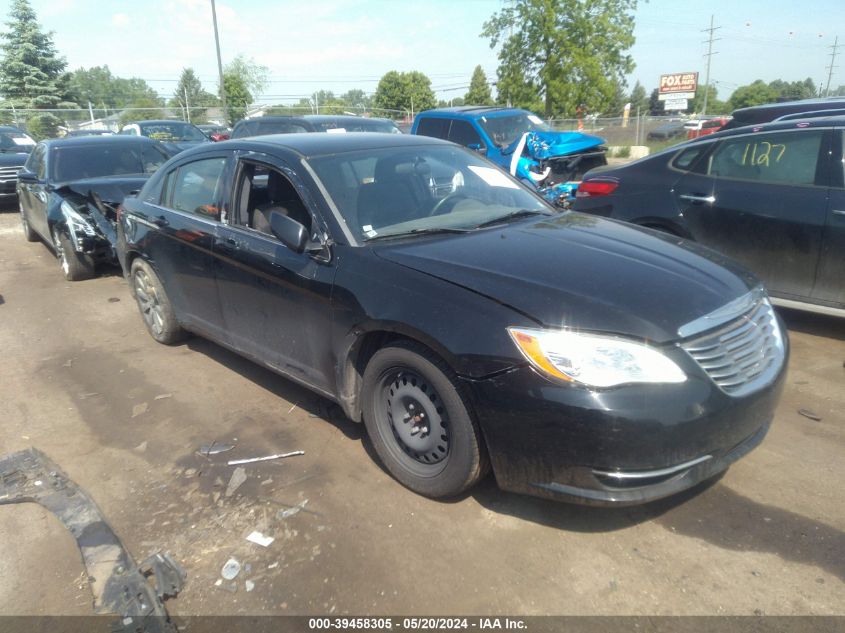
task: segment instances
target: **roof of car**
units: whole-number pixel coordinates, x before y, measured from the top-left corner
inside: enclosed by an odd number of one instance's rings
[[[127,125],[170,125],[175,124],[194,125],[184,121],[176,119],[166,119],[162,120],[144,120],[131,122],[126,124]]]
[[[351,115],[316,115],[301,115],[303,119],[314,122],[330,122],[334,121],[341,122],[364,122],[368,121],[379,122],[385,122],[394,123],[390,119],[374,117],[366,117]]]
[[[435,117],[446,117],[463,116],[467,118],[474,118],[480,116],[501,116],[511,114],[524,113],[528,112],[518,108],[511,108],[499,106],[455,106],[457,107],[440,108],[428,110],[419,113],[417,116],[426,117],[430,116]]]
[[[52,139],[48,139],[41,142],[49,147],[90,146],[124,145],[139,144],[159,144],[154,140],[144,136],[122,135],[114,135],[104,135],[78,136]]]
[[[737,135],[760,131],[787,130],[799,128],[831,127],[831,125],[840,126],[845,125],[845,115],[835,115],[827,117],[821,117],[783,121],[775,121],[764,123],[752,124],[721,131],[694,140],[693,143],[700,141],[705,142]]]
[[[295,152],[306,157],[319,156],[363,150],[376,150],[385,148],[442,145],[455,146],[451,143],[430,137],[394,134],[376,134],[364,132],[354,132],[343,134],[318,134],[310,133],[278,134],[237,139],[216,144],[215,150],[232,144],[281,147]]]
[[[0,126],[0,132],[14,132],[25,133],[24,130],[14,126],[9,126],[4,125]]]
[[[829,97],[827,98],[817,98],[787,101],[763,104],[739,109],[737,112],[744,112],[752,110],[801,110],[806,108],[807,111],[815,109],[821,109],[817,106],[828,107],[836,107],[837,104],[845,103],[845,97]]]

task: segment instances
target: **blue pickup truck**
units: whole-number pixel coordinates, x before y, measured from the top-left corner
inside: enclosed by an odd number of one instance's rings
[[[513,175],[536,189],[550,202],[559,206],[566,206],[572,200],[579,181],[586,171],[606,163],[604,139],[583,133],[554,131],[537,116],[525,110],[490,106],[465,106],[424,111],[416,116],[410,133],[449,140],[475,150]]]

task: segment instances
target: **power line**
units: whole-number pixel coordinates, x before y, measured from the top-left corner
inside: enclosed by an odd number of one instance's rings
[[[705,29],[701,32],[709,32],[709,37],[707,41],[708,45],[708,51],[705,56],[707,57],[706,73],[704,99],[701,115],[705,115],[708,103],[710,82],[710,71],[712,56],[717,53],[712,51],[713,42],[722,38],[714,38],[714,32],[723,27],[714,27],[714,15],[711,13],[710,27],[709,29]]]

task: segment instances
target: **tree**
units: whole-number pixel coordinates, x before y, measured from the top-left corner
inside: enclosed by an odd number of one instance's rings
[[[430,79],[424,74],[418,71],[403,72],[389,71],[379,81],[373,100],[373,105],[379,109],[408,112],[413,113],[433,108],[436,104],[435,96],[431,88]]]
[[[735,109],[770,103],[776,101],[778,96],[777,92],[763,81],[759,79],[748,85],[738,87],[732,94],[728,101],[731,108]]]
[[[57,53],[52,40],[52,34],[42,32],[35,13],[28,0],[13,0],[6,32],[0,34],[3,42],[0,46],[3,58],[0,64],[0,93],[16,106],[23,108],[42,108],[73,107],[77,104],[68,102],[63,92],[67,87],[64,71],[67,62]]]
[[[252,103],[253,97],[248,88],[246,81],[243,76],[232,72],[224,72],[223,81],[226,98],[226,118],[229,125],[233,125],[238,121],[246,117],[248,106]]]
[[[340,96],[340,100],[344,102],[347,107],[354,110],[366,110],[370,108],[372,104],[372,97],[368,96],[362,89],[352,89]]]
[[[603,112],[606,116],[613,117],[619,117],[623,116],[625,104],[629,103],[629,98],[625,91],[625,85],[621,82],[615,83],[613,94],[610,101],[607,105]]]
[[[635,117],[638,111],[642,114],[646,114],[650,109],[649,99],[646,94],[645,88],[637,80],[629,96],[629,101],[631,104],[631,115]]]
[[[717,99],[718,92],[716,86],[710,85],[707,89],[707,110],[706,114],[724,113],[728,108],[727,104]],[[705,86],[699,85],[695,93],[695,96],[691,102],[688,103],[687,113],[701,113],[704,105]]]
[[[224,67],[224,85],[225,83],[225,75],[237,75],[247,92],[254,98],[260,96],[264,91],[268,82],[268,75],[269,71],[267,67],[258,64],[251,58],[246,58],[244,55],[240,54]]]
[[[648,113],[653,116],[661,116],[665,114],[664,103],[663,101],[659,100],[659,88],[654,88],[650,95],[648,102]]]
[[[815,84],[810,77],[802,81],[787,82],[782,80],[775,80],[769,83],[769,87],[773,90],[776,95],[776,100],[781,101],[795,100],[812,98],[817,96],[817,89]]]
[[[573,114],[580,105],[593,112],[604,110],[614,97],[617,83],[624,83],[624,77],[634,69],[633,59],[627,52],[633,44],[635,0],[515,0],[513,4],[495,14],[485,23],[482,35],[490,39],[491,49],[501,44],[499,55],[498,86],[499,96],[525,107],[542,97],[545,117]]]
[[[206,122],[206,107],[216,105],[217,101],[216,97],[204,90],[193,69],[184,68],[174,93],[174,97],[169,104],[173,107],[178,107],[186,113],[185,119],[192,123],[201,123]]]
[[[837,88],[832,90],[831,89],[830,96],[845,96],[845,85],[841,85]]]
[[[491,90],[487,77],[480,64],[474,70],[471,78],[469,90],[465,96],[463,102],[470,105],[493,105],[493,100]]]

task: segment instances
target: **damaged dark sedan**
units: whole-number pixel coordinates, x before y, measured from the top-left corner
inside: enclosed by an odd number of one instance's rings
[[[783,384],[788,350],[787,336],[756,277],[706,248],[600,218],[556,211],[525,186],[471,150],[443,141],[419,136],[294,134],[228,141],[185,152],[163,166],[137,197],[126,198],[118,225],[118,254],[148,331],[159,343],[174,344],[189,331],[205,336],[339,403],[350,419],[363,422],[379,457],[393,476],[410,489],[431,497],[450,497],[469,489],[491,468],[502,489],[584,503],[631,504],[668,496],[715,476],[760,443],[767,432]]]
[[[99,263],[116,263],[114,248],[116,209],[127,194],[138,191],[154,171],[173,155],[168,150],[150,139],[114,136],[101,136],[49,140],[38,143],[18,175],[17,191],[20,203],[21,221],[26,239],[32,242],[42,239],[55,251],[66,279],[76,281],[92,278]]]

